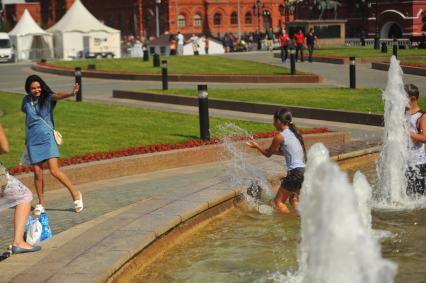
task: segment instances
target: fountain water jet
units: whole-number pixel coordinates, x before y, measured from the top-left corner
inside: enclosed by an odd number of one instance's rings
[[[393,283],[397,268],[395,264],[382,258],[379,243],[368,228],[368,207],[362,214],[357,201],[367,203],[368,195],[357,198],[354,187],[350,184],[345,173],[341,171],[335,162],[330,161],[328,151],[323,144],[316,144],[308,151],[308,163],[306,168],[305,181],[302,188],[299,209],[301,217],[301,227],[302,237],[299,261],[299,273],[295,276],[289,275],[286,281],[299,282],[323,282],[332,283],[336,282],[361,283]],[[359,173],[356,182],[357,186],[363,186],[367,182]]]
[[[406,110],[409,101],[405,91],[402,77],[403,73],[398,60],[392,55],[388,76],[388,80],[386,88],[383,93],[384,109],[384,119],[385,123],[383,147],[380,156],[380,160],[378,165],[379,193],[377,198],[380,206],[401,206],[406,205],[410,201],[406,193],[407,179],[405,174],[408,160],[408,152],[410,140],[407,122]]]

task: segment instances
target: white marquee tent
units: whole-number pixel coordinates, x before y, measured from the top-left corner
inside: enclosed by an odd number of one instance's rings
[[[51,58],[53,55],[53,43],[52,34],[45,31],[39,27],[30,14],[27,9],[25,10],[20,20],[14,28],[9,33],[12,42],[15,47],[16,51],[17,60],[32,60],[46,58]]]
[[[55,57],[67,59],[77,58],[87,52],[92,52],[88,50],[90,45],[89,42],[95,42],[95,45],[100,45],[107,46],[108,50],[112,50],[115,58],[121,57],[121,41],[120,31],[109,27],[105,25],[96,19],[79,0],[76,0],[74,3],[64,16],[55,25],[48,29],[48,31],[54,34]]]

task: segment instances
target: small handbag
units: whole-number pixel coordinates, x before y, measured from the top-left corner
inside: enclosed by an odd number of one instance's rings
[[[58,145],[62,145],[63,143],[63,138],[59,131],[57,131],[53,128],[41,117],[39,118],[44,122],[47,127],[53,131],[54,137],[55,140]]]

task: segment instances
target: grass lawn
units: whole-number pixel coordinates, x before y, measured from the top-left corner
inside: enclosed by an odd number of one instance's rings
[[[209,97],[212,98],[254,102],[278,104],[329,109],[335,109],[351,111],[378,113],[383,113],[383,104],[380,90],[376,89],[360,89],[330,88],[306,89],[295,89],[291,88],[285,89],[219,89],[211,88],[209,91]],[[174,89],[169,91],[155,90],[142,90],[147,92],[162,93],[180,95],[196,96],[198,92],[194,89]],[[421,104],[426,107],[426,100],[422,99]]]
[[[357,47],[339,46],[341,47],[319,48],[313,54],[320,55],[338,56],[347,57],[354,56],[359,58],[366,57],[390,57],[392,54],[392,47],[388,47],[388,53],[383,53],[379,50],[375,50],[372,46],[361,47]],[[398,49],[398,56],[426,56],[426,49]]]
[[[65,144],[59,148],[63,158],[87,153],[104,152],[135,146],[148,145],[156,143],[178,143],[193,139],[199,139],[199,124],[197,116],[163,111],[154,111],[135,108],[105,105],[85,102],[81,103],[70,101],[60,101],[55,110],[55,120],[57,128],[64,137]],[[4,155],[0,159],[6,166],[10,167],[18,164],[24,147],[25,116],[20,110],[22,96],[0,92],[0,109],[6,113],[0,118],[0,122],[3,126],[9,139],[11,150],[10,154]],[[231,122],[249,131],[256,132],[269,132],[273,130],[272,125],[263,123],[247,122],[228,119],[210,118],[212,137],[220,135],[217,126],[226,122]]]
[[[168,60],[168,70],[169,74],[219,74],[223,75],[234,74],[257,74],[267,75],[284,74],[289,74],[289,69],[271,65],[249,61],[237,60],[226,57],[212,56],[170,56],[162,58]],[[86,60],[66,61],[50,62],[52,64],[64,67],[81,67],[86,70],[88,64],[95,64],[98,70],[120,71],[161,74],[161,68],[153,68],[152,57],[149,62],[145,62],[140,58],[107,59],[95,60],[97,59]]]

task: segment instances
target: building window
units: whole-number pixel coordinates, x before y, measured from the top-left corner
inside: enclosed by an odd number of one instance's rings
[[[231,25],[237,25],[238,23],[238,16],[236,12],[233,12],[231,15],[230,19]]]
[[[202,20],[200,15],[198,14],[197,13],[194,17],[194,26],[199,27],[202,25]]]
[[[184,15],[180,15],[178,16],[178,20],[177,24],[178,28],[182,28],[186,27],[186,19]]]
[[[245,15],[245,24],[247,25],[251,25],[252,23],[252,19],[253,21],[252,16],[253,15],[249,12],[248,11]]]
[[[216,13],[215,15],[214,13],[214,25],[216,26],[220,26],[222,23],[222,15],[220,13]]]

